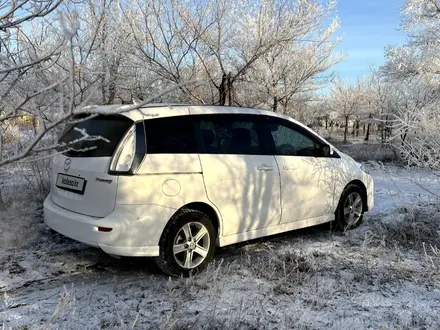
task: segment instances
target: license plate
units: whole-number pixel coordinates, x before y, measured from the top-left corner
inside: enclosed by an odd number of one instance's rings
[[[59,188],[73,192],[80,194],[84,194],[86,184],[86,180],[83,178],[67,175],[59,173],[57,177],[56,186]]]

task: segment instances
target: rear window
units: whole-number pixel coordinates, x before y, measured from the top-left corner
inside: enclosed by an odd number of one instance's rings
[[[115,115],[102,115],[67,126],[59,141],[61,143],[68,144],[74,150],[69,150],[63,153],[70,157],[108,157],[112,156],[119,142],[124,135],[133,123],[131,120],[123,116]],[[77,142],[73,142],[83,137],[82,133],[78,132],[75,128],[85,131],[89,136],[99,136],[109,141],[106,141],[102,139],[91,141],[84,140]],[[61,147],[61,151],[66,149],[66,147]]]

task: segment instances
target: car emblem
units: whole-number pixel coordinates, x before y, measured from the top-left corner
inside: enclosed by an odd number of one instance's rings
[[[71,164],[71,159],[69,158],[67,158],[64,163],[64,169],[66,173],[70,168]]]

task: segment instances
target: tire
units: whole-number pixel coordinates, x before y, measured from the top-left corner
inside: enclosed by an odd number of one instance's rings
[[[216,238],[216,232],[212,223],[208,216],[198,210],[185,209],[174,215],[163,231],[159,244],[160,254],[155,260],[158,267],[166,274],[173,276],[182,276],[186,277],[201,271],[212,261],[215,250]],[[196,236],[204,235],[200,237]]]
[[[341,231],[345,231],[356,228],[361,224],[363,220],[364,206],[364,194],[360,187],[353,184],[349,184],[344,190],[341,196],[337,209],[335,213],[335,221],[336,229]]]

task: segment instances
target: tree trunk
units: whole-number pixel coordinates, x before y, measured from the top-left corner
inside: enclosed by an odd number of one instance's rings
[[[407,126],[404,130],[404,132],[405,133],[401,134],[401,146],[403,147],[405,145],[405,141],[407,137],[408,133],[408,128]]]
[[[35,135],[39,134],[38,133],[38,117],[34,116],[32,116],[32,124],[34,131]]]
[[[0,190],[0,211],[2,211],[6,210],[6,205],[2,198],[1,189]]]
[[[348,123],[349,115],[346,115],[345,118],[345,123],[344,138],[344,143],[348,142],[347,141],[348,127]]]
[[[3,144],[2,133],[0,130],[0,162],[3,158],[2,159],[3,154]],[[0,211],[4,211],[6,208],[6,206],[2,198],[1,189],[0,190]]]
[[[121,59],[122,58],[117,58],[114,63],[111,64],[109,72],[109,78],[108,97],[107,104],[113,104],[116,96],[117,90],[116,82],[117,76],[119,70]]]
[[[233,82],[230,75],[223,74],[221,83],[218,89],[219,91],[219,105],[224,106],[224,105],[231,106],[232,104],[232,96]]]
[[[388,140],[388,136],[389,138],[388,134],[389,133],[388,130],[389,132],[388,124],[388,114],[385,119],[384,130],[385,128],[385,140]]]
[[[365,134],[366,130],[366,126],[367,125],[363,124],[363,134]]]
[[[326,115],[325,120],[325,128],[327,131],[328,127],[328,118]]]
[[[102,73],[100,77],[101,83],[101,84],[100,88],[101,86],[102,102],[104,104],[106,104],[107,100],[106,94],[105,81],[105,75],[103,74]]]
[[[232,81],[231,76],[232,75],[228,74],[227,79],[227,96],[226,105],[231,106],[232,106],[232,91],[233,87],[232,86],[233,82]]]
[[[353,121],[353,123],[351,135],[354,136],[355,135],[356,127],[356,121],[357,120]]]
[[[360,120],[356,120],[356,137],[360,136],[359,135],[360,125]]]
[[[385,126],[382,122],[380,125],[381,139],[381,143],[384,144],[385,142],[385,135],[384,137],[385,131],[384,126]]]
[[[273,112],[277,112],[278,104],[278,98],[279,97],[275,96],[273,98],[273,108],[272,106]]]
[[[109,78],[111,79],[109,83],[108,90],[108,97],[106,101],[106,104],[113,104],[116,94],[116,85],[113,77]]]
[[[365,139],[365,141],[369,141],[370,132],[371,124],[372,123],[368,123],[366,134]],[[364,126],[365,128],[365,125]]]
[[[219,87],[219,105],[223,106],[226,105],[227,93],[227,75],[225,74],[223,74],[221,83]]]
[[[386,115],[385,118],[385,120],[382,120],[382,122],[380,126],[381,130],[381,143],[383,144],[385,143],[387,139],[388,129],[388,115]]]
[[[15,154],[18,154],[20,150],[20,145],[21,141],[20,130],[18,130],[17,139],[15,142]]]

